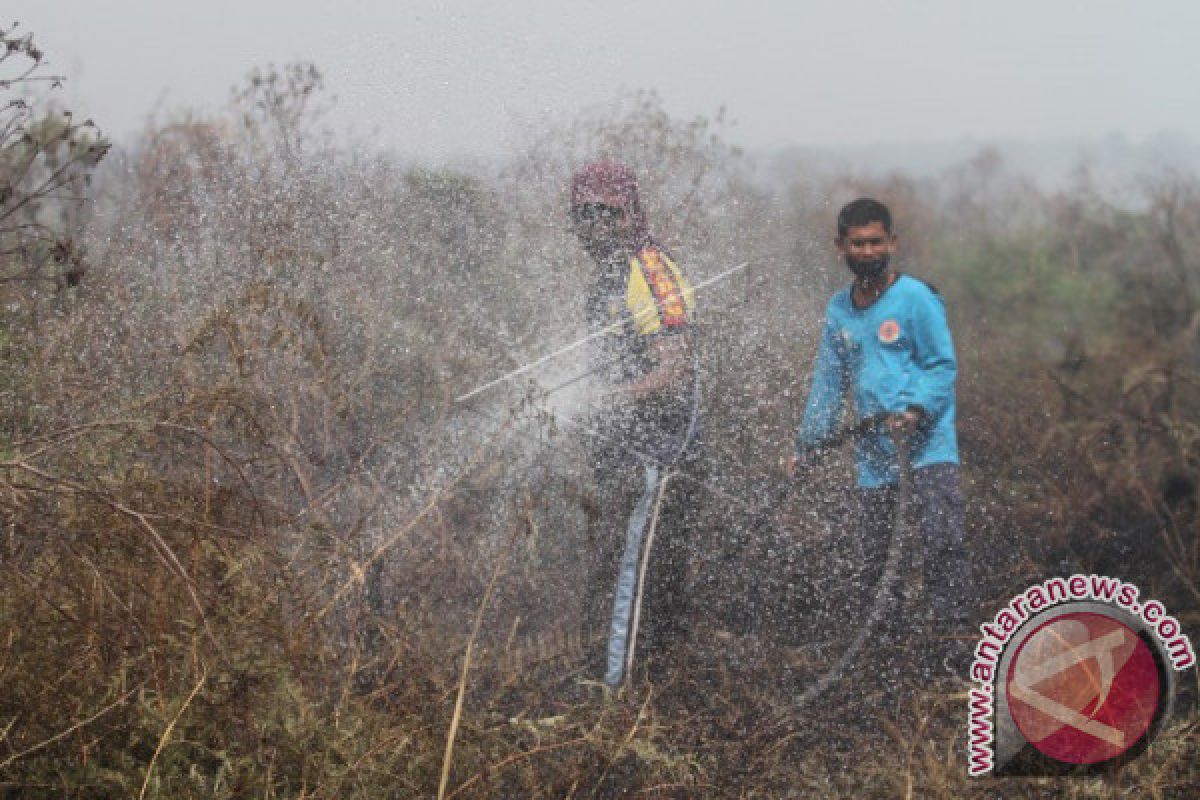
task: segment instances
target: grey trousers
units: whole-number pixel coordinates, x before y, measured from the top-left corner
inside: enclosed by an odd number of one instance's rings
[[[972,625],[972,616],[976,601],[972,567],[965,545],[964,501],[960,485],[960,469],[956,464],[936,464],[912,470],[911,487],[915,527],[911,541],[905,543],[908,548],[919,547],[929,611],[934,628],[952,632]],[[900,498],[897,486],[874,489],[860,489],[857,528],[859,532],[863,569],[861,579],[866,591],[877,584],[882,575],[890,541],[898,521],[896,517]]]

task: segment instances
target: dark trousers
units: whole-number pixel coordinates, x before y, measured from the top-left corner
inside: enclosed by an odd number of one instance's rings
[[[595,463],[596,512],[589,527],[588,580],[583,599],[584,625],[592,641],[602,640],[611,659],[614,607],[621,605],[618,580],[622,576],[628,592],[630,559],[634,560],[635,579],[632,598],[626,597],[624,604],[631,602],[638,608],[636,634],[628,624],[629,639],[621,645],[624,649],[636,648],[638,660],[664,650],[676,640],[685,627],[690,604],[687,581],[690,558],[689,546],[700,499],[700,469],[695,459],[682,459],[668,468],[629,458],[625,453],[600,452]],[[642,526],[637,533],[642,545],[630,551],[630,528]]]
[[[904,552],[916,548],[922,565],[931,626],[936,633],[963,633],[971,624],[975,604],[973,572],[965,545],[964,503],[960,485],[960,470],[955,464],[937,464],[911,470],[913,525],[911,538],[903,542]],[[899,489],[895,486],[874,489],[859,489],[858,527],[863,568],[862,584],[868,593],[882,578],[890,543],[898,521]],[[903,583],[903,572],[897,579]],[[899,614],[888,616],[898,620]]]

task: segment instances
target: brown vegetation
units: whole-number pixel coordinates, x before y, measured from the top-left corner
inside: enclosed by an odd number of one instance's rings
[[[947,298],[962,359],[960,414],[975,554],[985,568],[983,617],[1027,584],[1070,567],[1121,575],[1163,601],[1194,630],[1200,609],[1197,265],[1200,261],[1200,184],[1192,174],[1150,177],[1137,197],[1112,202],[1087,179],[1051,195],[1013,177],[988,153],[935,181],[811,173],[756,181],[715,120],[674,121],[649,94],[546,134],[492,173],[417,169],[318,136],[320,74],[303,64],[251,75],[227,118],[159,121],[100,165],[87,219],[71,210],[105,145],[89,130],[43,104],[0,109],[0,248],[0,421],[0,793],[14,797],[429,797],[567,797],[1040,797],[1195,796],[1197,712],[1185,705],[1148,754],[1115,775],[1074,781],[967,781],[962,754],[965,704],[961,688],[892,693],[871,678],[872,660],[809,708],[789,705],[831,655],[814,649],[802,612],[819,584],[835,625],[857,589],[817,577],[835,566],[822,550],[846,475],[836,469],[782,511],[776,531],[725,564],[711,558],[754,511],[796,421],[822,302],[842,277],[828,249],[831,207],[866,190],[894,204],[911,270],[937,284]],[[707,408],[713,465],[706,522],[697,533],[695,637],[614,698],[587,680],[576,620],[591,502],[577,429],[548,415],[567,401],[522,386],[465,409],[450,398],[578,333],[578,288],[588,266],[563,225],[564,179],[583,157],[608,150],[633,161],[667,243],[700,276],[746,258],[755,266],[705,299]],[[755,634],[721,645],[712,613],[738,581],[764,583]],[[31,41],[7,30],[5,59],[41,61]]]

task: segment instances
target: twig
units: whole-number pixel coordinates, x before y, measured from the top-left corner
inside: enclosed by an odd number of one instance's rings
[[[134,520],[151,538],[152,547],[169,571],[174,572],[181,580],[198,614],[206,634],[224,658],[224,652],[210,628],[207,615],[196,591],[196,585],[174,551],[159,532],[150,522],[146,514],[123,504],[105,493],[51,474],[18,460],[0,463],[0,467],[23,470],[52,484],[57,484],[80,494],[91,496],[120,514]]]
[[[633,739],[648,707],[654,695],[652,688],[647,691],[646,697],[636,715],[632,726],[621,742],[613,752],[588,798],[594,798],[602,786],[617,759]]]
[[[356,585],[363,582],[369,568],[418,524],[427,515],[438,507],[444,497],[468,474],[485,451],[491,440],[487,440],[481,443],[471,455],[466,465],[455,478],[436,491],[427,503],[412,519],[376,548],[364,562],[353,565],[353,575],[339,587],[332,597],[314,618],[319,621],[324,618],[348,591]],[[495,432],[492,438],[495,438],[514,422],[511,418]]]
[[[509,765],[532,757],[539,754],[587,742],[588,736],[582,736],[566,741],[537,747],[514,754],[500,761],[485,768],[460,785],[452,792],[446,796],[446,800],[453,798],[483,778],[486,774],[495,772]]]
[[[507,542],[497,561],[479,606],[463,658],[454,710],[447,738],[437,799],[444,800],[452,762],[454,744],[461,717],[471,659],[475,643],[482,625],[483,618],[496,584],[511,551],[520,528],[515,524]]]
[[[183,714],[205,683],[207,678],[207,672],[203,671],[199,680],[163,733],[148,765],[141,789],[138,796],[138,800],[143,800],[156,761],[167,742],[174,728]]]
[[[690,783],[677,782],[658,784],[641,789],[635,792],[634,796],[646,795],[655,792],[665,791],[669,789],[688,788],[693,790],[700,789],[716,789],[717,787],[712,784],[696,784]]]
[[[69,728],[42,742],[11,756],[0,764],[0,771],[16,761],[50,745],[66,737],[111,711],[122,704],[141,688],[140,686],[130,690],[117,700],[105,707],[89,718],[79,722]]]

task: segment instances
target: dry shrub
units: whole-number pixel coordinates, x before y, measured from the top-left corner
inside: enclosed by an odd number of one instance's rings
[[[673,121],[655,96],[639,95],[540,137],[495,172],[415,168],[337,147],[316,128],[320,75],[303,64],[251,75],[232,116],[156,123],[105,167],[90,228],[98,263],[74,294],[35,300],[40,313],[6,322],[0,500],[4,526],[0,624],[0,788],[14,796],[429,797],[448,768],[447,797],[1049,795],[1060,786],[965,781],[960,694],[891,694],[870,672],[910,654],[874,653],[809,708],[790,705],[815,676],[795,647],[814,631],[800,606],[824,595],[834,618],[860,588],[826,575],[847,466],[841,461],[791,501],[757,543],[726,551],[771,489],[798,415],[823,300],[843,278],[830,253],[830,201],[870,192],[894,203],[915,272],[943,287],[960,342],[962,435],[985,602],[997,601],[1066,563],[1143,565],[1135,578],[1183,614],[1196,609],[1195,327],[1190,272],[1196,240],[1194,197],[1186,180],[1137,211],[1114,209],[1089,192],[1043,197],[986,153],[938,181],[801,174],[763,182],[721,137],[722,120]],[[563,228],[563,193],[570,170],[599,153],[623,156],[638,169],[656,229],[698,278],[747,258],[754,267],[702,298],[711,465],[698,543],[694,637],[677,651],[648,657],[647,674],[614,699],[588,680],[576,620],[593,504],[571,403],[521,383],[467,408],[454,396],[575,336],[587,261]],[[1147,784],[1167,798],[1195,779],[1195,722],[1186,710],[1148,756],[1117,777],[1077,790],[1107,797]],[[730,641],[711,612],[738,573],[763,587],[754,634]],[[1162,250],[1169,266],[1131,295],[1120,290]],[[444,763],[450,720],[456,720],[453,760]],[[1140,313],[1162,294],[1168,311]]]

